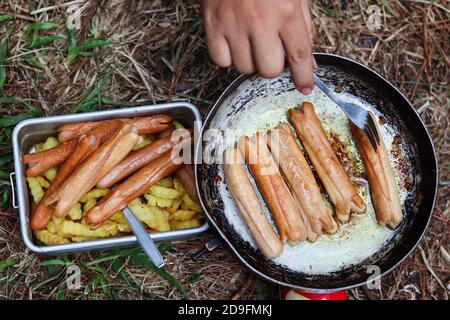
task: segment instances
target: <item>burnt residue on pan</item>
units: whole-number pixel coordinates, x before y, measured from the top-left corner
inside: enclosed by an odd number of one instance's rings
[[[311,274],[294,270],[262,256],[259,251],[244,238],[242,232],[236,229],[225,212],[224,195],[223,188],[227,182],[212,177],[222,177],[221,164],[205,164],[197,165],[198,188],[204,208],[210,221],[229,244],[231,248],[246,265],[263,277],[274,282],[303,289],[318,290],[327,290],[351,287],[362,284],[378,270],[382,274],[390,270],[405,257],[416,244],[426,228],[434,202],[436,185],[436,164],[432,145],[422,123],[405,98],[381,78],[364,67],[349,60],[329,55],[316,55],[320,67],[317,73],[325,82],[339,91],[351,94],[370,106],[374,106],[373,110],[380,119],[381,123],[388,124],[395,132],[391,154],[396,159],[394,166],[396,171],[404,170],[404,186],[407,192],[404,202],[405,218],[402,223],[378,252],[354,265],[342,267],[339,271],[322,274]],[[294,89],[287,76],[271,80],[241,77],[232,84],[214,106],[204,125],[205,129],[219,126],[222,130],[232,126],[234,120],[246,111],[255,99],[270,95],[275,96]],[[208,150],[217,156],[221,157],[221,150]],[[252,86],[240,86],[245,81],[252,81]],[[223,137],[219,135],[215,139],[220,142]],[[344,160],[352,158],[343,153]],[[356,170],[354,177],[365,178],[358,175]],[[335,140],[340,141],[337,135]]]

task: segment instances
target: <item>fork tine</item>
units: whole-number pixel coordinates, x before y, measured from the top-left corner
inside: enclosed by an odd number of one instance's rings
[[[372,146],[375,151],[377,150],[378,145],[376,141],[376,139],[373,134],[368,128],[367,126],[366,128],[366,135],[367,135]]]
[[[372,128],[370,124],[369,125],[367,121],[366,122],[364,126],[364,129],[363,129],[371,144],[375,151],[376,149],[377,151],[377,141],[374,135],[373,129]]]
[[[368,122],[370,127],[371,127],[373,134],[376,139],[377,144],[381,143],[380,142],[380,139],[375,121],[372,116],[368,115],[369,120]]]

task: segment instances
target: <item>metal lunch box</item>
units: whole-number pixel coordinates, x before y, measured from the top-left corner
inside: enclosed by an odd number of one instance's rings
[[[30,119],[20,122],[14,129],[12,138],[14,162],[14,171],[10,176],[13,199],[13,207],[19,209],[20,227],[23,240],[27,248],[36,253],[51,254],[60,254],[100,249],[105,249],[135,245],[139,242],[134,235],[122,236],[96,240],[49,246],[40,246],[35,243],[30,226],[30,202],[25,173],[27,166],[21,163],[22,156],[30,151],[34,145],[43,141],[49,136],[55,134],[58,127],[64,124],[88,121],[95,121],[116,118],[145,116],[163,113],[169,115],[175,120],[186,126],[194,129],[194,139],[200,131],[202,124],[201,116],[197,108],[191,104],[184,102],[174,102],[165,104],[149,105],[120,109],[50,117]],[[151,233],[153,241],[164,241],[177,240],[199,234],[208,229],[207,222],[202,226],[190,229]]]

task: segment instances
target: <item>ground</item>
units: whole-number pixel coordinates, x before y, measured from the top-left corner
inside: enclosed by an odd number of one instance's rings
[[[70,8],[61,1],[1,1],[0,10],[0,207],[0,299],[103,299],[107,298],[210,299],[222,298],[259,299],[277,297],[277,288],[261,281],[250,274],[226,248],[220,248],[194,262],[189,257],[215,236],[211,232],[192,239],[162,245],[167,264],[164,272],[156,272],[138,249],[85,253],[59,257],[46,257],[33,254],[26,250],[21,242],[17,212],[11,208],[8,176],[11,169],[11,130],[18,121],[25,118],[121,107],[148,103],[187,100],[198,106],[204,116],[224,89],[237,74],[231,70],[218,70],[209,60],[204,42],[200,8],[197,1],[166,1],[78,0],[69,2],[77,7]],[[394,83],[412,102],[431,133],[439,159],[440,171],[439,197],[429,229],[415,252],[383,280],[381,290],[356,289],[349,292],[349,299],[448,299],[450,274],[449,262],[450,146],[449,51],[450,13],[448,2],[444,0],[386,1],[337,1],[310,1],[317,33],[315,52],[332,52],[352,58],[374,69]],[[74,291],[66,290],[66,266],[72,263],[81,267],[82,288]],[[372,20],[369,6],[374,4],[379,8],[381,17],[379,29],[370,30],[368,26]],[[81,18],[80,29],[69,33],[66,24],[68,14]]]

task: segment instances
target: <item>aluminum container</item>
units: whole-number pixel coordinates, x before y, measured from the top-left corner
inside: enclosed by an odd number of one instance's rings
[[[49,136],[55,135],[58,127],[64,124],[88,121],[94,121],[117,118],[144,116],[163,113],[169,115],[175,120],[188,127],[193,128],[195,133],[201,132],[201,115],[196,107],[186,102],[175,102],[166,104],[150,105],[113,110],[93,112],[24,120],[17,125],[14,129],[12,138],[15,172],[11,173],[11,183],[13,198],[13,207],[19,209],[20,227],[23,240],[27,248],[36,253],[51,254],[59,254],[137,245],[137,240],[134,235],[113,237],[105,239],[49,246],[41,246],[35,243],[30,226],[30,198],[26,181],[26,165],[21,164],[22,156],[30,151],[34,145],[43,141]],[[200,234],[209,228],[206,222],[202,227],[180,230],[152,233],[151,236],[155,242],[177,240]]]

